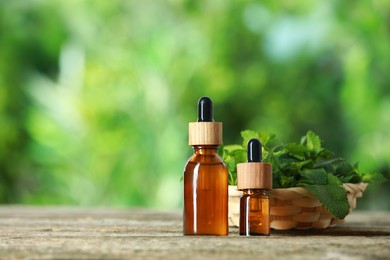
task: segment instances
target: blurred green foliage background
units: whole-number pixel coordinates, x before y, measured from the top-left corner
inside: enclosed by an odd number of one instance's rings
[[[215,101],[215,120],[224,122],[224,140],[225,144],[240,143],[240,131],[245,129],[268,130],[275,133],[286,142],[296,141],[310,129],[318,133],[325,142],[325,147],[354,162],[359,161],[361,170],[380,171],[390,180],[390,2],[386,0],[364,1],[287,0],[275,1],[183,1],[179,0],[159,1],[26,0],[0,1],[0,203],[141,206],[167,208],[179,208],[182,202],[182,185],[179,181],[186,161],[192,152],[187,143],[188,122],[196,120],[196,106],[199,96],[208,95]],[[357,205],[362,209],[390,210],[388,182],[379,186],[371,186]]]

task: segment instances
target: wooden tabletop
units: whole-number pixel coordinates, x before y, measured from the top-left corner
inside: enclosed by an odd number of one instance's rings
[[[334,228],[323,230],[295,231],[272,231],[271,237],[243,237],[238,235],[238,228],[230,228],[230,233],[228,237],[205,236],[182,236],[182,217],[180,211],[164,211],[141,209],[49,207],[0,206],[0,259],[158,259],[207,259],[211,258],[228,259],[275,259],[390,259],[390,212],[353,212],[347,219],[347,223]]]

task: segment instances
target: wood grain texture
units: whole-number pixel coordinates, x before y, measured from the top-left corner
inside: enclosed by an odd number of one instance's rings
[[[272,164],[259,162],[251,162],[249,163],[241,163],[237,164],[237,186],[239,190],[248,189],[261,189],[272,190]]]
[[[193,146],[194,145],[220,145],[223,143],[222,134],[222,123],[220,122],[193,122],[189,123],[189,145]]]
[[[347,220],[347,224],[325,230],[293,231],[271,231],[271,237],[242,237],[238,235],[238,228],[231,228],[229,237],[219,237],[211,236],[203,237],[182,235],[182,218],[181,211],[163,211],[139,209],[116,209],[110,208],[100,209],[53,207],[0,206],[0,259],[211,259],[247,259],[251,256],[255,259],[388,259],[390,255],[390,213],[374,213],[354,212]]]

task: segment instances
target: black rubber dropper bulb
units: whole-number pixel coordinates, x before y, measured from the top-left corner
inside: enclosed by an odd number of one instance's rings
[[[247,158],[248,162],[262,162],[262,146],[261,142],[257,139],[250,139],[247,146]]]
[[[198,117],[197,122],[214,122],[213,109],[213,104],[212,100],[208,97],[205,96],[205,97],[200,98],[198,102]]]

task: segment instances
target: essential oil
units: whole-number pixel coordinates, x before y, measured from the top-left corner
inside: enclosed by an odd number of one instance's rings
[[[211,99],[207,97],[202,97],[198,103],[198,121],[189,124],[189,145],[193,146],[194,153],[187,163],[184,170],[184,199],[183,222],[183,235],[228,235],[228,171],[223,161],[217,153],[218,146],[222,144],[222,123],[213,121],[213,105]]]
[[[252,139],[248,142],[247,153],[248,162],[239,164],[237,166],[237,188],[243,191],[243,195],[240,199],[240,225],[239,229],[240,235],[250,236],[259,235],[270,236],[270,207],[268,191],[272,189],[272,164],[262,162],[262,145],[258,139]]]

